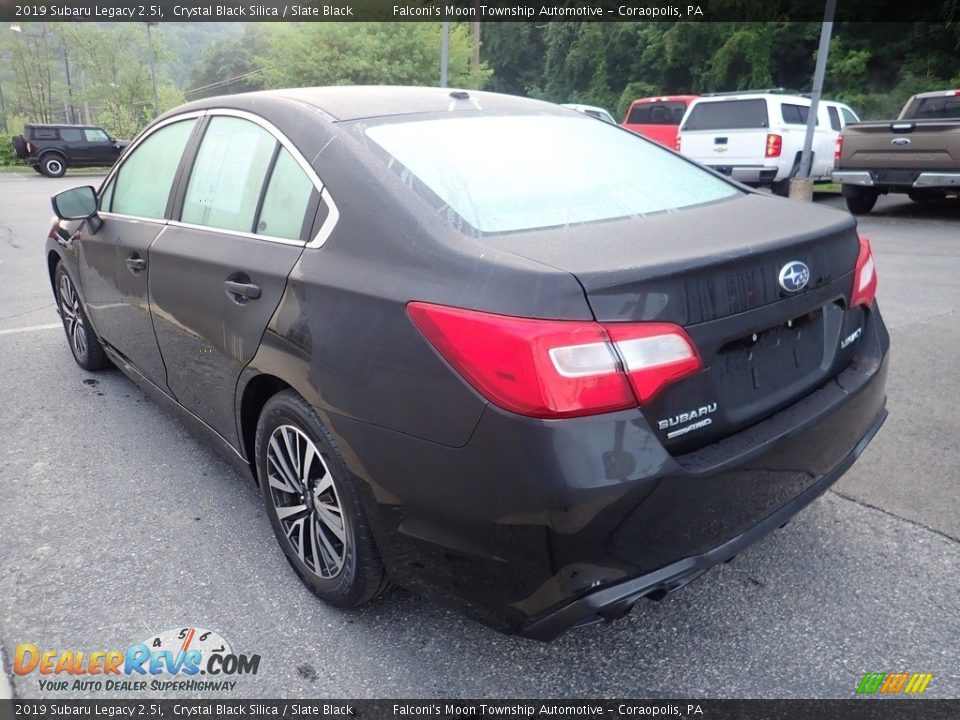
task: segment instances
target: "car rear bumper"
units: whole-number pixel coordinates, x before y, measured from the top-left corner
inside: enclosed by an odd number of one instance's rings
[[[716,565],[730,560],[743,550],[783,525],[821,495],[849,469],[883,425],[889,413],[884,409],[875,419],[865,435],[837,466],[785,505],[745,532],[705,552],[670,564],[655,571],[593,592],[550,611],[520,627],[517,634],[543,641],[550,641],[569,629],[619,618],[629,612],[637,601],[645,597],[657,599],[685,586]]]
[[[498,629],[546,640],[570,627],[623,615],[639,597],[674,590],[784,523],[840,477],[867,445],[885,419],[888,336],[875,305],[866,317],[856,357],[847,369],[798,401],[745,430],[685,454],[668,453],[639,409],[582,418],[549,421],[524,418],[488,406],[464,447],[446,447],[336,416],[329,420],[353,471],[364,480],[367,512],[390,576],[400,585],[449,604]]]
[[[914,189],[955,188],[960,189],[960,173],[937,171],[920,172],[912,170],[899,170],[880,170],[834,171],[832,175],[833,181],[841,184],[865,187]]]

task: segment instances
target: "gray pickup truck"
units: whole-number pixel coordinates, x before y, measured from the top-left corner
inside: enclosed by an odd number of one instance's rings
[[[881,193],[907,193],[912,200],[921,202],[943,198],[950,194],[960,194],[960,89],[920,93],[910,98],[896,120],[853,123],[845,126],[839,139],[833,180],[841,184],[848,208],[854,214],[870,213]]]

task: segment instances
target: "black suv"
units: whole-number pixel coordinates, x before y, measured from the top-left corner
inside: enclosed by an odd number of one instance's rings
[[[13,145],[16,156],[30,164],[36,171],[49,177],[62,177],[68,167],[89,167],[112,166],[129,142],[114,140],[103,128],[95,126],[69,125],[49,125],[29,124],[24,127],[23,135],[14,137]]]

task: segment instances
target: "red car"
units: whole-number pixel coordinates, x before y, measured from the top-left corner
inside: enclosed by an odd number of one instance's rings
[[[632,102],[621,126],[627,129],[651,139],[669,148],[674,148],[679,125],[689,104],[700,96],[694,95],[672,95],[637,99]]]

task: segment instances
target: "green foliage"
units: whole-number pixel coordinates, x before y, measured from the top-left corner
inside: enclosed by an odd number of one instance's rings
[[[18,133],[8,134],[0,135],[0,167],[5,167],[21,165],[26,165],[17,159],[12,146],[13,135]]]
[[[206,46],[189,73],[190,99],[252,91],[262,88],[263,80],[260,74],[256,58],[266,51],[265,32],[261,25],[247,24],[241,36],[221,38]]]
[[[366,23],[337,23],[271,24],[266,28],[265,49],[257,61],[262,68],[266,88],[305,87],[321,85],[374,84],[437,85],[439,81],[440,23],[404,23],[370,22]],[[470,67],[472,41],[466,24],[452,24],[450,30],[449,53],[449,86],[481,88],[492,73],[485,64],[472,71]]]

